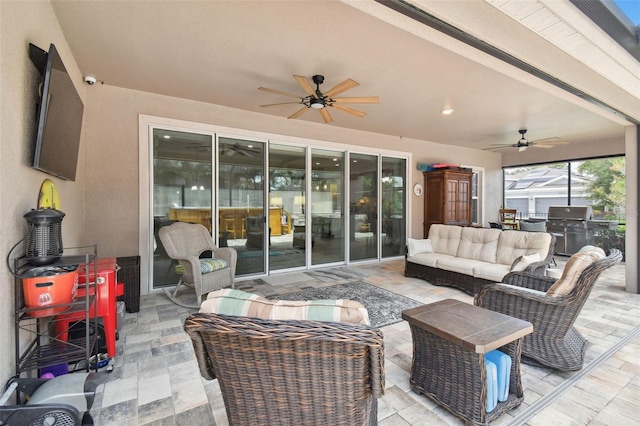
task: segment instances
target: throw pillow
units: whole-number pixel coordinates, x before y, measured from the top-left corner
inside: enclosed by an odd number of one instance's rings
[[[420,253],[433,253],[434,251],[430,239],[415,239],[407,238],[408,254],[409,258],[410,257]]]
[[[202,274],[204,274],[218,270],[226,268],[228,266],[226,261],[222,259],[216,258],[212,258],[210,259],[200,259],[200,269]],[[180,264],[175,267],[176,274],[184,274],[184,267]]]
[[[516,258],[512,265],[511,270],[512,272],[516,272],[523,271],[532,263],[540,261],[540,254],[536,252],[530,255],[523,255]]]
[[[255,294],[247,293],[240,290],[230,289],[222,289],[208,294],[207,299],[201,304],[200,313],[216,313],[226,315],[246,316],[257,318],[282,320],[286,319],[299,320],[310,320],[353,323],[370,325],[367,309],[360,303],[348,299],[300,301],[270,300]]]
[[[571,257],[566,264],[561,277],[550,287],[546,294],[549,296],[555,297],[565,295],[571,292],[575,286],[582,272],[589,266],[600,259],[596,253],[589,251],[579,252],[571,256]]]

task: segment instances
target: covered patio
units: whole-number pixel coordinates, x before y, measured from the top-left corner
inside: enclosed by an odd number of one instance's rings
[[[640,422],[638,399],[640,388],[640,362],[635,355],[640,348],[640,295],[625,292],[625,266],[623,262],[603,272],[576,322],[576,328],[589,339],[585,365],[579,372],[565,372],[523,364],[522,371],[525,398],[521,406],[502,415],[493,424],[509,425],[588,424],[634,424]],[[142,295],[140,312],[126,314],[124,326],[120,333],[114,371],[100,388],[91,414],[99,425],[129,424],[228,424],[217,380],[207,381],[200,377],[190,340],[182,328],[184,320],[191,312],[172,303],[161,293]],[[292,273],[237,282],[236,288],[266,296],[295,292],[303,288],[329,286],[360,279],[425,304],[449,298],[473,304],[472,297],[458,290],[434,286],[420,279],[405,278],[403,274],[404,263],[400,259],[378,263]],[[385,344],[386,394],[379,400],[378,419],[380,425],[413,425],[464,424],[459,419],[429,399],[410,390],[409,377],[412,358],[412,343],[408,323],[402,321],[381,328]],[[560,266],[567,258],[556,258]]]

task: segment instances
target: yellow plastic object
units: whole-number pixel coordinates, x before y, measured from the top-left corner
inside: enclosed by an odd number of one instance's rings
[[[42,208],[60,209],[60,201],[58,192],[56,187],[54,183],[49,179],[45,179],[41,185],[37,208],[39,209]]]

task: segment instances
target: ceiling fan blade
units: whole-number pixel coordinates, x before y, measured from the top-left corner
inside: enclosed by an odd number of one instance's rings
[[[302,76],[294,75],[294,77],[302,87],[307,94],[312,96],[315,98],[317,98],[315,91],[306,77]]]
[[[333,121],[333,119],[328,110],[326,109],[328,108],[323,108],[319,110],[319,111],[325,123],[329,123]]]
[[[324,95],[327,97],[332,97],[352,88],[353,88],[359,85],[357,82],[349,78],[328,91]]]
[[[366,114],[366,113],[346,106],[339,104],[333,104],[332,107],[345,112],[356,116],[362,118],[367,115]]]
[[[482,150],[493,151],[499,151],[513,148],[516,147],[512,145],[496,144],[492,144],[495,145],[500,145],[498,146],[494,146],[482,149]]]
[[[369,97],[352,97],[334,98],[335,103],[359,103],[378,104],[379,102],[379,97],[377,96],[371,96]]]
[[[260,105],[260,107],[268,107],[284,105],[299,104],[301,103],[299,102],[287,102],[283,103],[279,103],[271,104]]]
[[[297,118],[307,111],[309,108],[305,106],[288,117],[288,119],[293,119]]]
[[[554,148],[555,145],[549,144],[540,143],[542,144],[535,143],[537,144],[530,145],[537,148],[545,148],[547,149]]]
[[[258,90],[260,90],[272,93],[290,97],[301,99],[302,97],[298,95],[292,94],[285,92],[273,89],[271,89],[263,87],[259,87]]]

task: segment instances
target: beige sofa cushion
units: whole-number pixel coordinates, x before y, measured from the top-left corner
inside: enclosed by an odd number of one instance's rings
[[[477,260],[492,263],[496,263],[496,258],[498,243],[502,231],[498,229],[488,229],[469,227],[464,227],[461,232],[460,242],[457,253],[457,257],[461,258]]]
[[[505,265],[496,263],[494,264],[490,264],[486,263],[486,264],[477,265],[474,267],[473,274],[474,277],[496,282],[501,282],[505,275],[509,274],[511,265]]]
[[[530,232],[510,230],[506,230],[501,233],[498,243],[496,263],[511,266],[516,258],[523,255],[529,255],[536,252],[540,254],[540,259],[544,260],[548,254],[552,236],[548,233],[538,232]]]
[[[418,264],[435,268],[439,259],[448,258],[455,259],[455,257],[450,255],[438,253],[420,253],[410,257],[407,257],[407,261]]]
[[[264,319],[287,320],[309,320],[356,323],[370,325],[367,309],[359,302],[345,299],[329,300],[296,301],[278,300],[270,300],[255,294],[233,289],[222,289],[208,294],[207,299],[201,304],[200,313],[216,313],[226,315],[244,316]]]
[[[430,226],[429,235],[434,252],[437,253],[447,254],[456,257],[461,237],[462,227],[449,225],[434,224]]]
[[[483,265],[491,264],[489,263],[478,260],[470,259],[459,257],[448,257],[446,258],[438,259],[437,263],[437,267],[440,269],[459,273],[464,274],[469,276],[473,276],[474,268]]]

